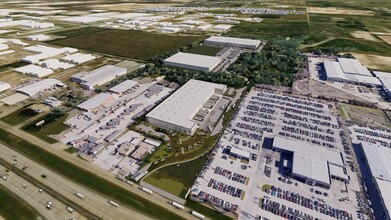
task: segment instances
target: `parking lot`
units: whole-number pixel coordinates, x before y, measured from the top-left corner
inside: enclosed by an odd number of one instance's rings
[[[355,192],[360,190],[354,170],[347,171],[351,179],[349,183],[333,180],[330,189],[308,185],[292,178],[282,167],[283,155],[271,149],[272,138],[277,135],[305,142],[335,151],[344,152],[342,141],[340,121],[332,114],[335,110],[333,105],[302,97],[296,97],[253,88],[240,104],[239,109],[223,134],[211,157],[198,177],[192,189],[192,198],[197,201],[202,202],[214,207],[224,213],[228,213],[241,219],[251,219],[263,217],[267,219],[352,219],[356,216],[357,204],[354,200]]]

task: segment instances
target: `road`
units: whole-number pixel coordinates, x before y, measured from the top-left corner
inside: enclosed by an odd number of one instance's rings
[[[70,213],[66,210],[67,205],[61,202],[49,194],[45,192],[41,193],[38,192],[39,188],[28,182],[26,180],[12,172],[7,172],[8,178],[6,181],[1,179],[0,184],[4,186],[12,192],[21,198],[25,201],[32,207],[36,210],[46,219],[63,219],[74,218],[82,220],[88,219],[76,212]],[[51,210],[47,209],[46,205],[48,201],[53,202],[54,206]],[[6,169],[4,166],[0,166],[0,173],[4,174]],[[26,188],[21,187],[25,184]]]
[[[0,128],[7,130],[8,132],[21,138],[27,140],[57,156],[62,158],[81,168],[93,173],[96,175],[121,187],[132,193],[133,193],[170,211],[180,216],[185,219],[196,219],[196,218],[187,213],[177,209],[168,203],[168,199],[155,193],[151,196],[138,189],[137,184],[132,187],[128,184],[120,181],[115,178],[114,174],[107,171],[101,169],[64,151],[67,146],[59,142],[53,145],[46,142],[24,131],[18,129],[12,126],[0,121]],[[147,219],[144,215],[137,210],[132,209],[128,209],[127,218],[128,220],[130,215],[135,218],[140,217],[137,219]],[[5,145],[0,145],[0,152],[3,152],[2,148]],[[48,172],[55,173],[39,165],[43,169],[48,170]],[[78,184],[73,183],[77,188],[81,188]],[[119,219],[117,218],[108,218],[111,219]],[[39,176],[43,173],[39,172]],[[121,206],[121,209],[126,207]],[[6,147],[5,148],[12,150]],[[107,198],[105,201],[107,202]]]
[[[24,172],[42,183],[42,187],[46,192],[51,188],[56,190],[56,193],[60,194],[68,200],[89,211],[96,214],[98,218],[109,219],[129,219],[129,216],[132,216],[136,219],[148,219],[148,218],[125,207],[115,208],[108,204],[108,199],[76,184],[57,174],[49,170],[35,162],[21,155],[5,146],[0,143],[0,157],[10,163],[13,163],[15,159],[17,163],[14,167],[22,169],[23,165],[28,165],[28,168]],[[84,200],[82,200],[74,195],[75,192],[79,192],[86,196]],[[42,173],[46,175],[46,179],[41,177]],[[93,216],[87,216],[90,218],[97,219]],[[22,188],[22,184],[18,184],[18,187]],[[74,204],[74,208],[77,209]]]

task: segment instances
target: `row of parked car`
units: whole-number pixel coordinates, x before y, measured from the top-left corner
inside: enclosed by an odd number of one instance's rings
[[[266,193],[270,194],[269,195],[277,197],[288,201],[316,211],[334,218],[342,220],[352,220],[352,215],[346,211],[334,208],[322,202],[302,196],[300,193],[296,193],[285,190],[279,187],[271,186],[271,188],[270,189],[266,189]]]

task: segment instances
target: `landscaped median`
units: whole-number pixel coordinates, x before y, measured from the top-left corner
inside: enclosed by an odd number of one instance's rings
[[[0,128],[0,142],[12,149],[62,175],[77,183],[126,205],[142,213],[147,216],[158,219],[170,219],[168,220],[182,219],[181,217],[158,205],[149,201],[118,186],[117,185],[106,180],[61,158],[43,149]]]

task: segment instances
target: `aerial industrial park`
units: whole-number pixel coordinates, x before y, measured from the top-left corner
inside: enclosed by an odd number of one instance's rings
[[[11,220],[40,219],[153,219],[174,220],[178,219],[303,220],[389,220],[391,216],[391,3],[382,1],[295,0],[229,1],[222,0],[152,1],[93,0],[83,1],[34,1],[1,1],[0,9],[0,219]]]

